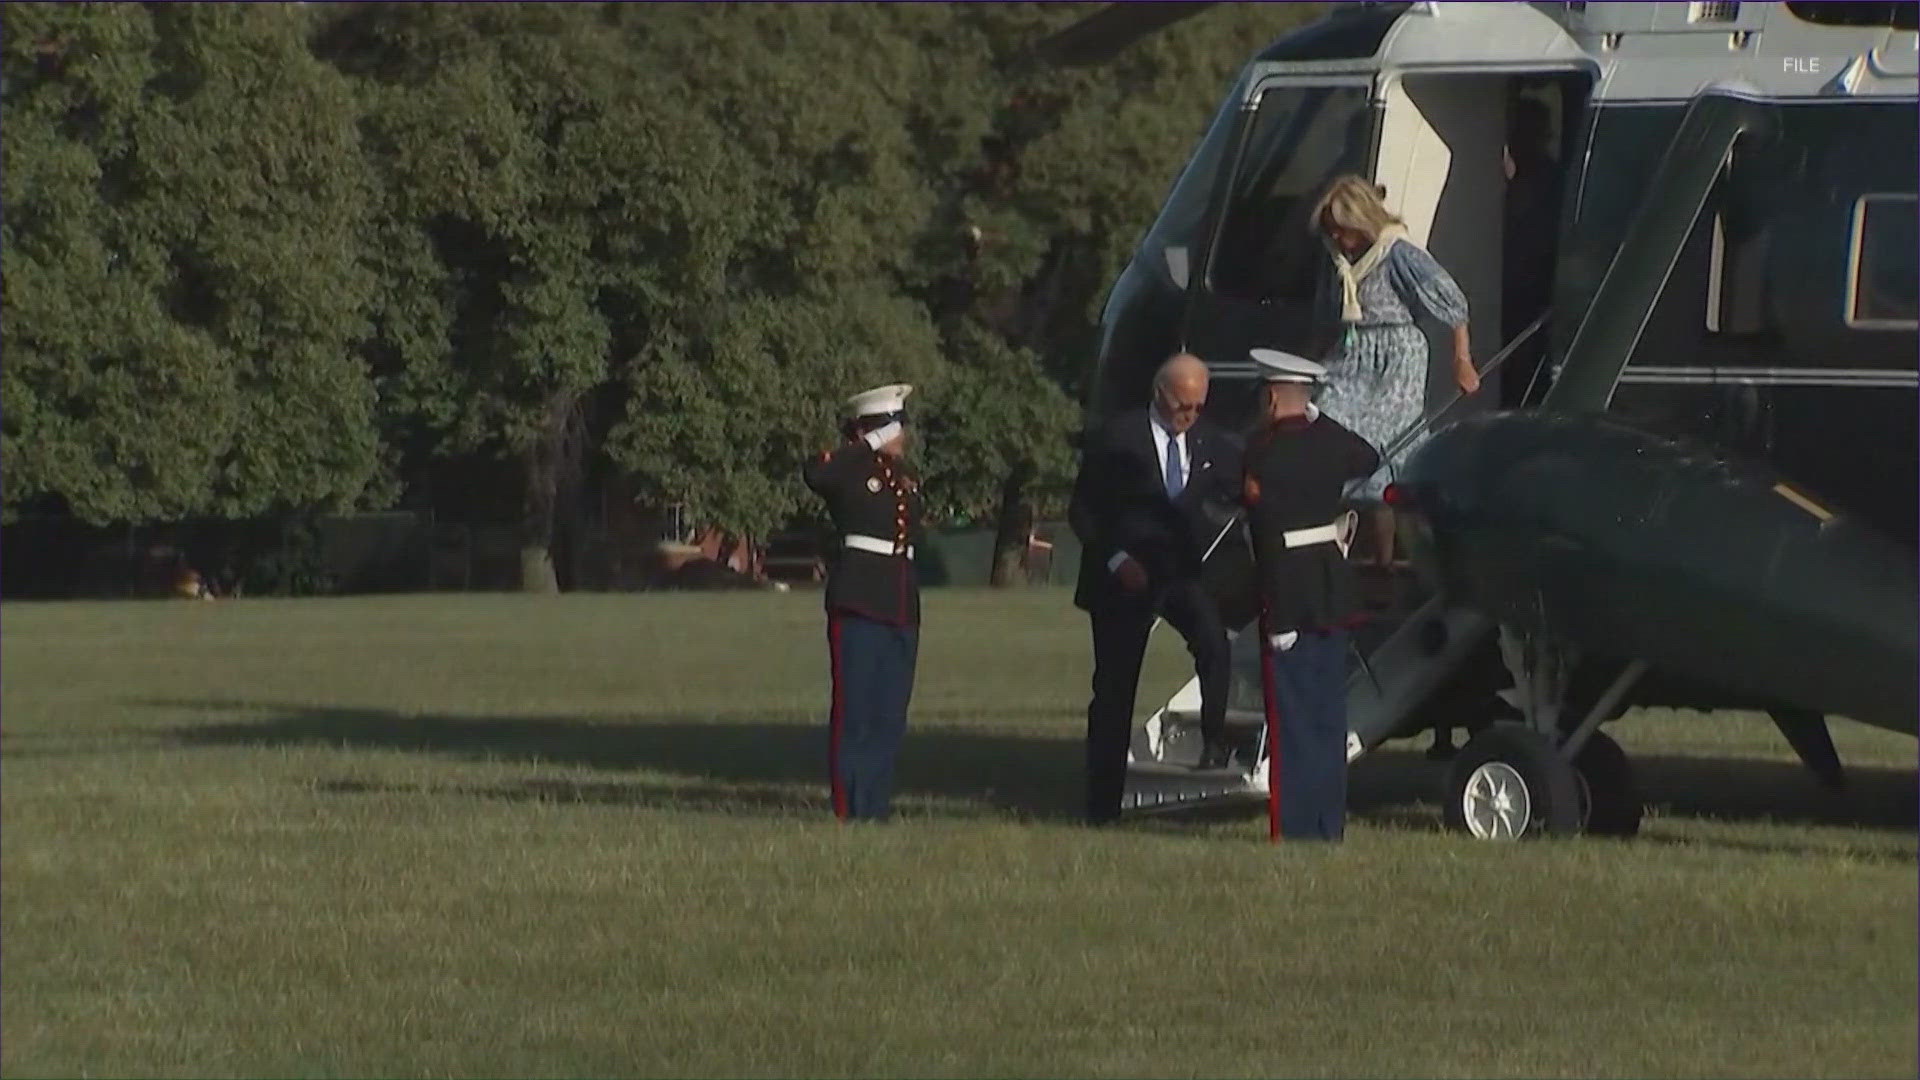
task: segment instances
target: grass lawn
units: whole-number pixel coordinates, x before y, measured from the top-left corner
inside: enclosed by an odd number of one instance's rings
[[[1854,783],[1845,797],[1820,793],[1764,719],[1732,714],[1631,715],[1610,728],[1639,764],[1650,813],[1641,839],[1491,845],[1438,833],[1434,769],[1408,744],[1356,764],[1349,842],[1335,850],[1266,844],[1263,809],[1156,818],[1101,832],[1075,825],[1088,654],[1085,625],[1061,592],[931,594],[896,824],[842,828],[827,815],[824,775],[825,634],[815,595],[409,597],[276,602],[7,605],[1,610],[0,1071],[9,1076],[1157,1075],[1162,1076],[1913,1076],[1916,1071],[1916,742],[1846,723],[1835,731]],[[1156,704],[1182,680],[1178,644],[1157,636],[1140,703]]]

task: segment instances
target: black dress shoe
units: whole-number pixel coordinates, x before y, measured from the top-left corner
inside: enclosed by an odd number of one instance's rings
[[[1232,767],[1232,750],[1226,743],[1210,743],[1205,745],[1195,766],[1195,771],[1224,771]]]

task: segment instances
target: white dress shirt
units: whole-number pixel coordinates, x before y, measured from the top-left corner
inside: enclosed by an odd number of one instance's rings
[[[1168,443],[1171,439],[1176,447],[1183,491],[1186,483],[1190,478],[1190,458],[1183,433],[1174,433],[1166,425],[1157,411],[1150,409],[1151,429],[1155,443],[1157,471],[1165,488],[1165,467]]]
[[[1170,439],[1176,448],[1182,491],[1191,479],[1191,459],[1184,432],[1175,434],[1166,424],[1156,409],[1149,407],[1150,427],[1155,447],[1156,475],[1164,491],[1166,482],[1166,464],[1168,445]],[[1114,571],[1131,557],[1124,551],[1117,551],[1108,562],[1109,571]]]

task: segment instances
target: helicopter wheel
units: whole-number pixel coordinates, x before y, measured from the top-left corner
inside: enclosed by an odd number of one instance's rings
[[[1480,839],[1511,840],[1578,833],[1581,823],[1579,785],[1574,769],[1561,759],[1552,741],[1522,724],[1503,722],[1488,727],[1475,734],[1459,752],[1448,772],[1442,816],[1448,829],[1466,833]]]
[[[1635,783],[1629,759],[1617,743],[1603,732],[1594,731],[1571,762],[1581,797],[1581,817],[1584,832],[1594,836],[1631,837],[1637,834],[1643,814],[1643,805]]]

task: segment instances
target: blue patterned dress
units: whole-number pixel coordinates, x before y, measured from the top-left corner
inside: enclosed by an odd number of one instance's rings
[[[1402,238],[1357,286],[1362,321],[1322,360],[1328,370],[1327,380],[1315,400],[1320,410],[1383,451],[1421,418],[1424,412],[1429,363],[1429,341],[1415,321],[1417,313],[1452,327],[1468,321],[1468,304],[1459,286],[1426,250]],[[1348,487],[1348,497],[1358,503],[1378,503],[1387,483],[1421,436],[1370,477]],[[1338,281],[1330,266],[1320,277],[1320,315],[1341,328]]]

